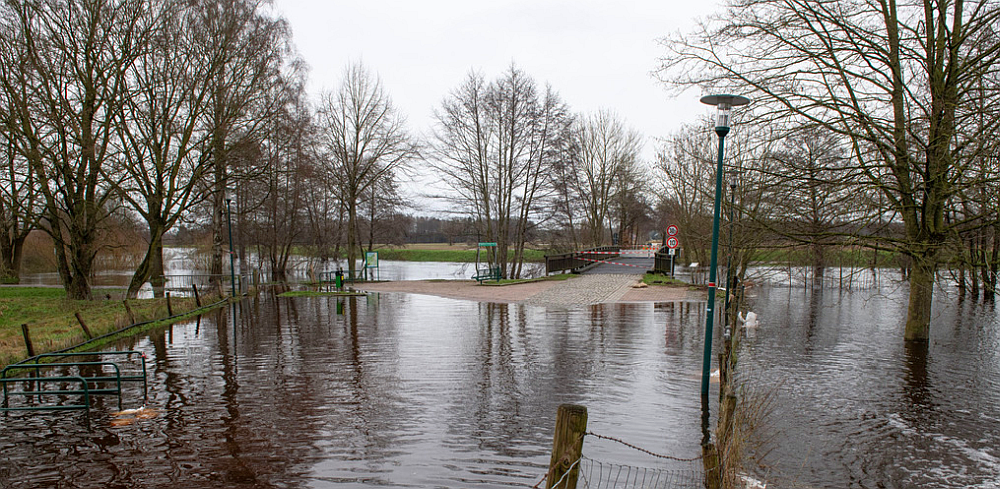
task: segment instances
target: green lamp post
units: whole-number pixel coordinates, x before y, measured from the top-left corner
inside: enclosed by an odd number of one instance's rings
[[[719,233],[720,223],[721,192],[723,176],[724,137],[728,134],[732,107],[748,104],[750,100],[746,97],[735,95],[722,94],[702,97],[700,101],[705,104],[716,106],[718,115],[715,130],[719,138],[719,144],[716,174],[716,182],[713,217],[713,228],[708,290],[708,302],[707,307],[701,393],[703,400],[708,399],[711,359],[711,352],[715,307]]]

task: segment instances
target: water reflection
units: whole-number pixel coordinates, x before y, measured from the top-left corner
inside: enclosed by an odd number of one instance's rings
[[[743,363],[752,365],[758,377],[778,386],[778,400],[773,420],[779,435],[771,458],[773,479],[816,487],[996,487],[999,452],[995,447],[1000,438],[1000,421],[986,412],[996,412],[1000,402],[994,381],[1000,369],[990,345],[996,345],[998,319],[993,309],[952,302],[946,293],[939,294],[929,345],[908,345],[901,339],[905,306],[905,289],[883,293],[828,290],[807,291],[763,288],[754,301],[764,322],[757,339],[747,345]]]
[[[377,294],[364,297],[280,298],[267,294],[119,346],[146,351],[151,371],[151,403],[162,415],[117,428],[109,424],[116,404],[105,399],[89,418],[79,413],[32,415],[17,412],[0,418],[0,487],[23,487],[460,487],[532,486],[546,470],[556,407],[563,402],[588,406],[591,430],[669,455],[688,457],[700,454],[702,413],[699,393],[705,302],[607,305],[558,310],[515,304],[490,304],[402,294]],[[797,484],[813,487],[996,487],[1000,439],[1000,336],[996,309],[978,303],[941,301],[936,306],[932,341],[925,349],[908,347],[900,339],[905,304],[899,293],[804,291],[763,287],[753,290],[753,307],[762,322],[756,337],[744,342],[740,363],[767,388],[778,388],[769,476],[779,486]],[[590,459],[652,467],[691,467],[649,458],[613,443],[587,438],[584,451]],[[126,397],[134,404],[142,393],[134,390]]]

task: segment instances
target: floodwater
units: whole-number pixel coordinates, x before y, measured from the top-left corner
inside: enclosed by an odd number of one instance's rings
[[[589,408],[589,429],[599,435],[618,438],[656,453],[681,458],[698,456],[701,439],[700,381],[705,302],[618,304],[563,309],[509,304],[490,304],[415,295],[385,293],[353,298],[264,296],[118,345],[147,352],[151,381],[150,404],[159,416],[113,427],[115,404],[106,398],[92,413],[0,415],[0,487],[241,487],[245,488],[338,487],[531,487],[547,470],[556,407],[565,402]],[[902,340],[905,285],[850,292],[764,286],[751,289],[750,301],[762,325],[743,343],[739,367],[756,392],[773,392],[774,402],[762,432],[771,442],[762,472],[774,487],[839,488],[1000,487],[1000,318],[994,307],[957,299],[949,289],[938,290],[932,341],[927,349],[907,349]],[[587,436],[583,452],[589,460],[677,472],[692,471],[699,463],[657,459],[615,442]],[[131,388],[125,407],[138,407],[142,395]],[[717,386],[713,385],[712,418],[716,413]]]
[[[931,338],[927,348],[909,347],[901,340],[906,309],[906,285],[866,291],[850,292],[762,287],[752,300],[762,323],[756,336],[747,342],[741,363],[764,385],[770,384],[776,395],[768,429],[774,437],[769,458],[771,480],[784,482],[777,487],[952,488],[963,487],[1000,488],[1000,316],[995,306],[958,298],[953,289],[936,289]]]
[[[82,413],[54,414],[13,413],[0,418],[3,487],[531,487],[547,472],[555,414],[559,403],[580,403],[589,409],[589,429],[664,454],[686,458],[700,454],[700,341],[703,306],[696,303],[613,305],[567,310],[462,301],[405,294],[382,294],[356,298],[263,298],[244,302],[234,316],[230,309],[120,345],[148,352],[152,381],[151,404],[161,415],[124,426],[111,426],[114,403],[106,401],[89,419]],[[613,442],[587,439],[587,456],[603,462],[628,463],[666,470],[691,470],[697,463],[664,462]],[[141,396],[135,391],[125,406],[134,408]]]

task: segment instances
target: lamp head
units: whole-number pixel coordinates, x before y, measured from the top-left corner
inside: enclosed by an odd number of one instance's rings
[[[713,105],[717,107],[718,112],[716,128],[729,128],[732,107],[746,105],[751,101],[747,98],[739,95],[720,94],[704,96],[699,100],[706,105]]]

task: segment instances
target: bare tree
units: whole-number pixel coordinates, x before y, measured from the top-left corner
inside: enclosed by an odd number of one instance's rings
[[[320,164],[319,151],[317,147],[316,130],[305,97],[303,78],[296,83],[288,83],[288,99],[284,108],[274,120],[261,147],[261,157],[268,163],[263,165],[261,177],[244,183],[242,188],[249,191],[256,191],[257,198],[244,198],[243,203],[257,201],[261,204],[244,210],[242,217],[250,219],[246,226],[252,228],[251,239],[257,246],[260,259],[265,262],[273,280],[281,282],[287,280],[289,264],[295,246],[305,234],[307,216],[305,211],[306,189],[310,182],[308,178]]]
[[[143,2],[136,0],[125,1],[77,0],[63,1],[44,0],[31,2],[6,1],[1,5],[5,51],[23,56],[15,65],[21,74],[5,78],[5,94],[11,106],[8,128],[14,131],[15,151],[25,158],[36,178],[45,201],[43,228],[55,241],[58,269],[69,298],[88,299],[92,297],[90,283],[94,259],[98,252],[97,235],[115,197],[113,182],[119,177],[111,173],[110,162],[120,158],[115,129],[117,117],[128,94],[127,73],[145,47],[152,27],[143,13]]]
[[[564,154],[571,117],[565,105],[550,87],[540,97],[535,82],[515,66],[511,66],[504,74],[492,83],[487,83],[481,75],[471,72],[464,83],[450,94],[436,113],[437,122],[434,166],[472,216],[479,234],[483,240],[497,243],[497,253],[502,277],[520,277],[523,252],[532,219],[542,213],[535,206],[552,191],[550,172],[554,163]]]
[[[210,67],[206,113],[203,126],[208,135],[208,156],[213,166],[205,190],[210,196],[213,244],[209,271],[217,293],[222,291],[223,252],[226,239],[226,199],[227,191],[240,205],[239,178],[249,179],[258,175],[252,161],[244,159],[241,165],[236,160],[240,151],[253,152],[263,138],[262,132],[277,113],[282,101],[282,72],[288,51],[288,29],[284,21],[267,15],[265,0],[209,0],[194,4],[192,30],[200,49],[199,54],[204,57]],[[237,205],[238,210],[250,206]]]
[[[664,202],[663,206],[673,219],[671,223],[677,225],[680,230],[678,238],[688,260],[694,262],[707,263],[706,251],[711,238],[712,204],[712,196],[708,194],[706,189],[714,187],[714,170],[712,164],[714,157],[714,144],[698,126],[686,126],[667,139],[657,153],[658,168],[662,173],[663,189],[660,193]]]
[[[417,145],[406,132],[403,118],[394,107],[380,80],[368,72],[359,62],[346,69],[340,89],[335,93],[322,94],[318,117],[318,122],[331,176],[347,213],[347,254],[349,270],[353,277],[361,246],[359,231],[359,207],[365,194],[387,176],[404,167],[410,160],[418,155]]]
[[[573,163],[578,175],[573,181],[576,186],[576,193],[581,200],[585,218],[586,238],[593,246],[600,246],[606,242],[606,229],[610,230],[611,206],[620,193],[627,192],[642,179],[637,177],[639,153],[642,145],[641,136],[635,131],[626,127],[623,121],[615,114],[609,111],[601,111],[589,117],[581,118],[574,128]]]
[[[121,197],[148,225],[149,241],[145,255],[135,271],[127,289],[127,297],[135,297],[144,283],[150,281],[156,295],[160,295],[164,284],[163,237],[194,206],[207,196],[200,191],[204,179],[211,169],[211,161],[207,152],[208,134],[203,128],[212,69],[207,59],[198,55],[199,45],[190,28],[192,12],[182,3],[174,0],[151,0],[145,14],[158,17],[147,20],[156,27],[147,49],[143,50],[137,61],[127,72],[130,88],[118,117],[116,127],[123,154],[119,170],[127,177],[118,185]]]
[[[845,245],[866,226],[871,225],[882,208],[878,206],[865,206],[865,201],[852,192],[852,182],[844,179],[844,167],[851,163],[845,139],[833,133],[813,128],[782,138],[776,150],[768,155],[774,164],[773,170],[768,172],[770,186],[774,187],[769,198],[775,207],[771,231],[806,245],[809,251],[814,284],[822,284],[828,261],[826,257],[828,247]]]
[[[745,91],[760,103],[755,112],[763,121],[793,125],[816,125],[850,139],[855,164],[844,168],[857,183],[859,192],[880,193],[904,226],[904,237],[866,236],[911,257],[910,296],[904,339],[926,342],[929,336],[933,287],[938,267],[947,256],[943,253],[957,228],[944,219],[947,203],[962,190],[982,183],[970,167],[974,141],[983,135],[972,123],[977,114],[971,91],[982,77],[996,79],[1000,44],[993,34],[1000,12],[995,1],[925,0],[901,4],[891,1],[735,0],[727,13],[689,36],[677,36],[664,42],[670,54],[662,60],[662,79],[678,86],[696,85]]]
[[[40,194],[35,176],[27,166],[25,160],[16,152],[16,143],[8,137],[0,152],[4,163],[0,170],[0,283],[18,283],[20,279],[20,271],[25,242],[30,232],[36,228],[40,211]],[[10,135],[9,131],[3,131],[4,136]]]

